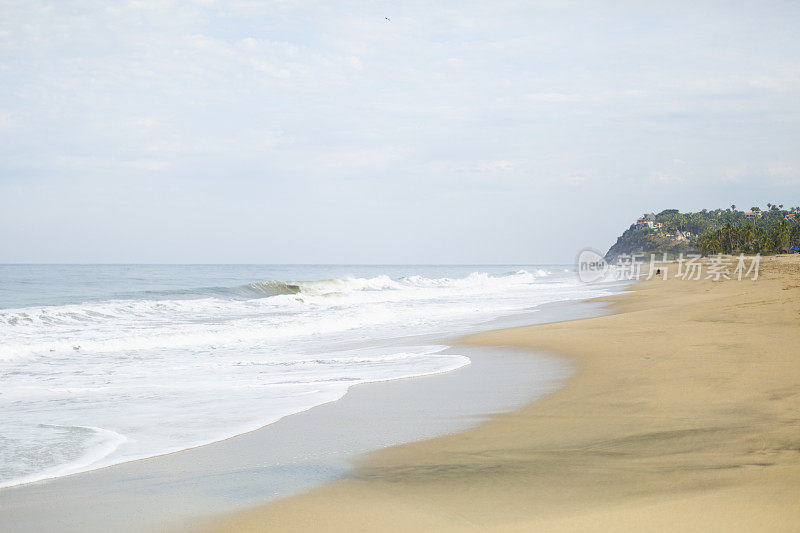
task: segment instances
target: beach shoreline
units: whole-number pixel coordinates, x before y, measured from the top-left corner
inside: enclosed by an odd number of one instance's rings
[[[374,450],[462,431],[487,421],[494,413],[513,411],[560,387],[573,369],[562,357],[511,348],[453,345],[444,352],[468,356],[472,363],[450,372],[354,385],[342,399],[285,418],[256,430],[203,446],[24,485],[0,489],[0,529],[19,531],[59,530],[64,531],[144,531],[170,529],[194,529],[199,519],[244,509],[305,491],[350,475],[359,456]],[[478,326],[483,331],[524,322],[553,322],[605,314],[605,305],[580,301],[567,301],[542,304],[521,316],[511,316]],[[405,338],[406,344],[451,344],[451,339],[432,334]]]
[[[800,360],[795,353],[800,340],[800,262],[797,257],[764,258],[758,281],[652,280],[637,284],[633,291],[608,298],[615,314],[594,318],[494,331],[465,337],[467,343],[545,350],[567,357],[581,369],[562,389],[515,412],[500,415],[469,431],[374,452],[361,460],[355,475],[273,504],[214,519],[196,526],[212,531],[299,530],[531,530],[555,531],[626,530],[660,530],[793,531],[800,519],[796,488],[800,480],[800,426],[796,410],[800,396]]]
[[[430,266],[398,265],[270,265],[164,266],[142,265],[75,265],[63,267],[4,267],[2,272],[0,368],[4,386],[0,401],[0,432],[6,435],[0,446],[0,489],[68,475],[201,446],[252,431],[286,416],[341,398],[353,384],[446,372],[468,363],[468,358],[442,353],[444,338],[513,323],[512,315],[524,324],[538,305],[561,300],[584,300],[598,294],[597,288],[579,283],[570,269],[544,265]]]

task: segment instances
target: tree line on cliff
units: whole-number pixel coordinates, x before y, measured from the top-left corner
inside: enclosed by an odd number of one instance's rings
[[[734,204],[728,209],[703,210],[698,212],[681,213],[675,209],[668,209],[656,214],[646,215],[646,220],[652,223],[653,227],[632,224],[617,240],[605,256],[609,261],[623,254],[644,253],[666,254],[671,257],[681,254],[696,253],[707,255],[720,253],[727,254],[772,254],[789,252],[800,246],[800,223],[795,219],[800,217],[800,207],[785,209],[783,205],[767,204],[768,208],[762,212],[758,207],[752,207],[749,213],[738,210]]]
[[[800,224],[783,220],[776,225],[766,228],[748,223],[737,225],[728,223],[718,228],[703,234],[699,237],[696,244],[697,248],[702,255],[723,254],[753,254],[757,253],[766,254],[788,253],[794,248],[800,248]]]

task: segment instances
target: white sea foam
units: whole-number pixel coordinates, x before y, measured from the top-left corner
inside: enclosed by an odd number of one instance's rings
[[[443,353],[445,346],[408,346],[374,341],[423,333],[458,332],[478,322],[527,310],[540,303],[599,295],[597,288],[579,284],[573,275],[543,269],[516,270],[500,276],[478,271],[463,277],[388,276],[356,277],[311,281],[270,281],[192,291],[192,298],[181,293],[0,311],[0,431],[0,487],[71,473],[204,444],[257,428],[291,414],[340,398],[352,384],[445,372],[469,363],[467,357]]]
[[[69,427],[40,425],[40,429],[50,429],[81,430],[89,433],[88,437],[82,440],[80,453],[73,459],[47,467],[43,466],[38,470],[20,477],[10,477],[0,481],[0,488],[68,475],[88,470],[94,468],[113,453],[119,446],[128,440],[128,438],[115,432],[96,427],[78,426]],[[61,439],[62,447],[66,439]]]

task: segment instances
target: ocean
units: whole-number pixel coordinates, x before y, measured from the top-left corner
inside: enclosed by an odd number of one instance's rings
[[[586,299],[614,292],[614,284],[580,284],[572,266],[564,265],[43,265],[0,265],[0,488],[65,475],[214,442],[267,425],[286,416],[341,398],[351,385],[452,371],[470,363],[469,357],[452,352],[442,339],[473,330],[497,318],[521,315],[544,303]]]

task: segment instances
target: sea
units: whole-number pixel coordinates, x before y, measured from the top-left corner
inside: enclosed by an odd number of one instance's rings
[[[453,371],[471,362],[467,356],[456,353],[442,339],[481,329],[505,317],[523,316],[546,303],[582,300],[618,291],[615,282],[581,284],[572,265],[22,265],[0,265],[0,488],[76,473],[207,444],[262,427],[280,419],[341,398],[352,385]]]

